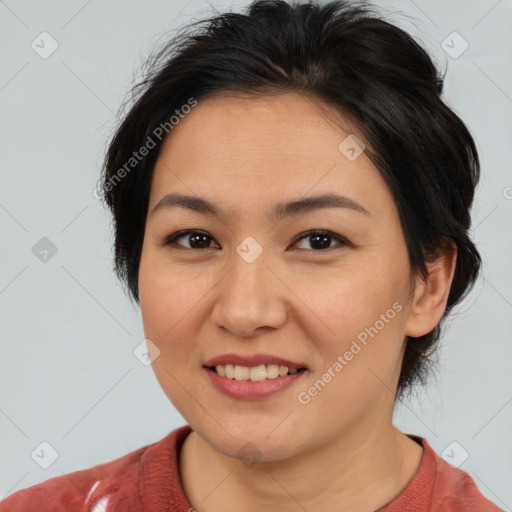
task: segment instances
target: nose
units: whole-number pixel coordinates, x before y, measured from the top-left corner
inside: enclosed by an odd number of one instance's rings
[[[227,330],[237,337],[254,337],[260,330],[277,329],[283,326],[287,317],[287,292],[291,293],[278,277],[279,273],[262,253],[255,261],[249,263],[237,254],[234,255],[232,267],[220,282],[216,288],[218,294],[212,312],[212,321],[217,327]]]

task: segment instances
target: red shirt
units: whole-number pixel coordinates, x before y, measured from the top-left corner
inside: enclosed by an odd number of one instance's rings
[[[180,449],[191,428],[188,424],[173,431],[159,441],[140,448],[117,459],[86,469],[55,477],[12,494],[0,502],[0,512],[194,512],[185,495],[178,474],[178,458]],[[407,487],[392,501],[380,508],[379,512],[504,512],[482,495],[469,474],[452,466],[438,456],[422,437],[407,435],[424,447],[424,453],[420,467]]]

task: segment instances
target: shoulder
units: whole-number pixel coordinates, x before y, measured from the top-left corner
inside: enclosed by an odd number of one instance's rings
[[[474,480],[469,474],[461,469],[450,464],[435,452],[425,439],[419,438],[422,442],[425,452],[425,458],[430,460],[433,471],[429,475],[433,479],[432,494],[432,510],[441,511],[450,511],[463,510],[469,512],[501,512],[502,510],[495,504],[489,500],[481,493]]]
[[[148,450],[169,438],[173,433],[159,441],[145,446],[113,460],[85,469],[76,471],[52,478],[11,494],[0,503],[0,512],[50,512],[84,512],[93,502],[92,497],[103,489],[116,489],[131,482],[136,484],[138,477],[138,469],[140,461]]]

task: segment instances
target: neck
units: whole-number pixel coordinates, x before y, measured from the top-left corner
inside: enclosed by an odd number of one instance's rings
[[[379,421],[369,417],[365,425],[358,424],[353,432],[346,432],[315,449],[284,460],[259,462],[251,466],[218,452],[195,432],[191,432],[182,446],[179,464],[182,484],[189,501],[198,512],[211,512],[221,510],[228,512],[243,510],[248,512],[259,511],[263,508],[282,511],[313,510],[320,512],[333,511],[333,502],[338,512],[360,512],[379,509],[402,492],[419,468],[423,452],[423,448],[392,425],[391,418],[386,417]]]

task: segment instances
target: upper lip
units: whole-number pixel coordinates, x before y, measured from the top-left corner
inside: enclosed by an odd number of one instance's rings
[[[275,365],[286,366],[292,369],[307,368],[306,364],[291,361],[283,358],[266,354],[241,355],[238,354],[224,354],[207,360],[203,365],[206,367],[211,367],[219,365],[223,365],[224,366],[228,364],[251,367],[265,364],[266,365]]]

